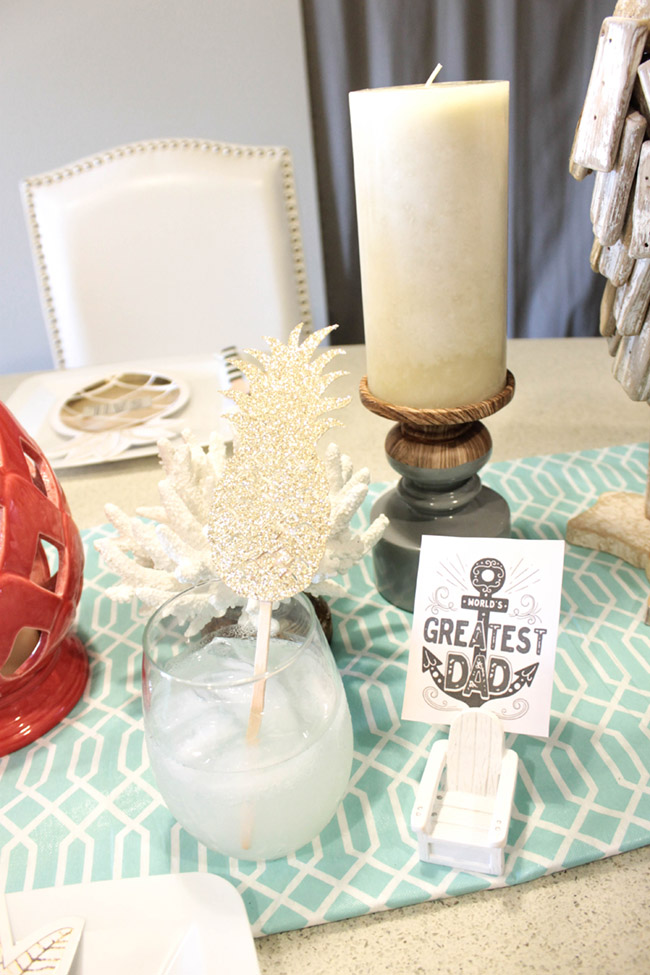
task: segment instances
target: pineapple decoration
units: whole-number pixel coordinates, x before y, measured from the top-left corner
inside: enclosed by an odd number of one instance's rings
[[[322,395],[330,383],[346,373],[333,371],[323,374],[323,368],[343,350],[333,347],[313,360],[314,351],[334,326],[318,330],[300,343],[301,325],[292,331],[287,344],[266,337],[271,352],[248,351],[257,362],[238,363],[249,379],[250,393],[231,390],[227,394],[239,408],[231,419],[235,432],[235,449],[221,476],[213,501],[208,532],[214,566],[221,579],[238,595],[258,600],[260,609],[254,673],[265,673],[267,659],[273,601],[292,596],[309,586],[320,563],[331,528],[328,478],[316,451],[316,443],[325,431],[340,422],[323,414],[346,405],[350,398],[327,398]],[[252,700],[247,739],[256,739],[264,702],[264,682],[259,680]]]

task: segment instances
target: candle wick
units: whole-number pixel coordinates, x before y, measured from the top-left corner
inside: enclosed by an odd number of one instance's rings
[[[435,80],[442,68],[442,66],[439,62],[434,69],[426,82],[426,86],[430,86]]]

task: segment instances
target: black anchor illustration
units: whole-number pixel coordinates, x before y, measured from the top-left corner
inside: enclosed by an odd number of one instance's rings
[[[478,694],[482,702],[489,699],[488,680],[486,661],[489,631],[490,614],[494,612],[505,613],[509,604],[507,599],[494,597],[504,584],[506,577],[506,569],[497,558],[483,558],[476,562],[470,570],[470,582],[480,596],[464,595],[461,602],[463,608],[477,609],[477,619],[469,647],[474,650],[470,675],[462,693],[464,698],[470,698]]]
[[[434,682],[447,696],[461,700],[470,707],[479,707],[491,697],[508,697],[531,685],[538,668],[537,662],[519,669],[512,676],[508,686],[494,693],[494,671],[499,663],[494,659],[488,664],[487,652],[490,636],[490,617],[492,613],[506,613],[509,605],[508,599],[496,595],[503,586],[506,578],[506,569],[498,559],[485,557],[477,561],[470,570],[470,581],[477,594],[464,594],[461,598],[461,608],[476,610],[477,618],[468,647],[473,651],[472,660],[467,677],[461,677],[462,687],[451,687],[444,670],[444,665],[430,647],[422,647],[422,670],[429,673]]]

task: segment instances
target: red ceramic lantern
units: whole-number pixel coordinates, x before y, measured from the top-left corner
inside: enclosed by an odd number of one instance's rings
[[[80,640],[68,632],[74,619],[82,588],[84,557],[80,534],[72,519],[63,491],[43,453],[4,405],[0,402],[0,755],[22,747],[52,728],[71,710],[83,692],[88,674],[88,658]]]

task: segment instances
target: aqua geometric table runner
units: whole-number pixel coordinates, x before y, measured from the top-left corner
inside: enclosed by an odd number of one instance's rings
[[[38,742],[0,760],[0,878],[7,892],[112,878],[207,869],[227,878],[242,894],[255,935],[286,930],[489,887],[520,883],[544,874],[650,843],[650,629],[642,623],[648,587],[645,574],[607,555],[567,546],[561,622],[549,741],[509,735],[508,742],[520,755],[520,771],[506,853],[506,875],[502,880],[421,863],[408,825],[414,796],[432,741],[440,732],[423,724],[400,722],[410,616],[387,603],[375,592],[370,558],[351,572],[348,597],[331,602],[335,633],[333,647],[351,705],[355,736],[354,764],[349,790],[334,820],[315,841],[288,858],[268,863],[233,861],[206,850],[175,823],[160,800],[151,776],[143,742],[140,693],[142,619],[134,606],[112,604],[102,593],[114,578],[100,566],[92,542],[111,530],[106,526],[84,533],[87,562],[78,628],[91,657],[91,679],[85,695],[67,719]],[[522,538],[562,538],[568,517],[589,505],[605,490],[644,490],[648,447],[635,445],[494,464],[484,472],[483,480],[506,496],[513,512],[514,533]]]

